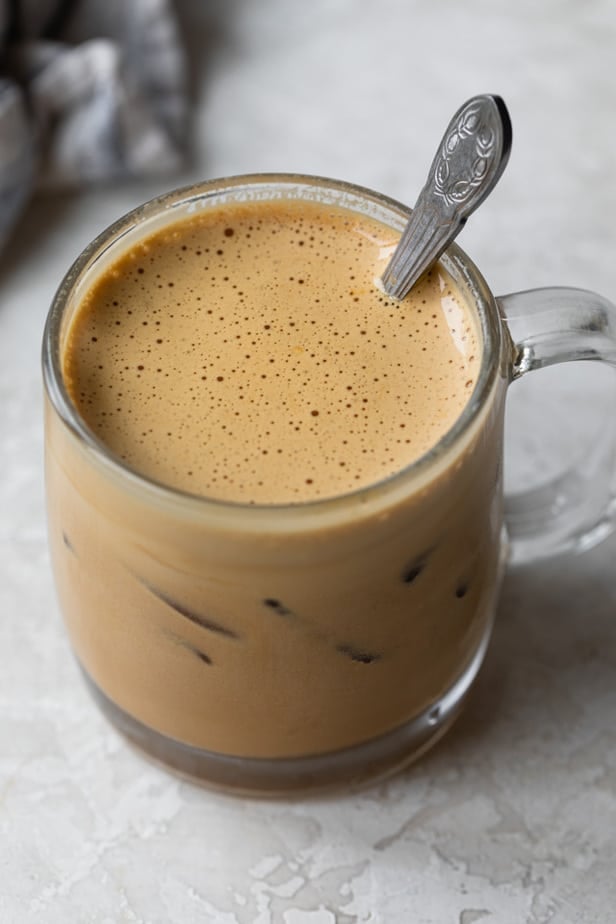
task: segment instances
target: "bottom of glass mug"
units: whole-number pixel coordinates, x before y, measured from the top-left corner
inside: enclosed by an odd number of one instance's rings
[[[303,757],[269,759],[231,756],[200,749],[164,735],[134,718],[108,698],[82,667],[87,686],[106,718],[132,743],[148,756],[165,767],[202,784],[231,793],[246,795],[277,796],[306,793],[344,787],[348,791],[391,775],[418,758],[441,737],[457,717],[485,655],[490,635],[489,627],[474,657],[457,680],[439,700],[408,722],[377,738],[337,751]]]

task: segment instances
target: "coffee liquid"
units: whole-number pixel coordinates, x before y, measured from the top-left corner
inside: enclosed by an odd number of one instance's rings
[[[385,481],[433,448],[465,409],[477,378],[483,346],[475,311],[439,263],[400,304],[387,300],[376,284],[396,244],[397,232],[371,218],[321,203],[278,200],[211,207],[146,237],[96,271],[76,306],[61,343],[64,376],[76,408],[99,439],[129,468],[183,492],[240,503],[227,506],[153,492],[100,461],[47,404],[47,468],[50,541],[59,596],[76,656],[93,685],[142,728],[137,739],[157,757],[187,747],[185,770],[210,778],[202,754],[278,760],[331,753],[368,742],[428,714],[475,666],[489,633],[500,566],[502,423],[503,382],[495,380],[465,432],[410,478]],[[337,495],[340,501],[323,507],[307,502]],[[423,745],[412,737],[399,758]],[[385,480],[379,489],[354,492]]]

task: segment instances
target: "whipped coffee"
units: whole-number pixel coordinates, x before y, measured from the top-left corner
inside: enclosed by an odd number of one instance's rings
[[[349,208],[282,199],[207,206],[123,247],[122,239],[70,289],[60,347],[62,374],[75,409],[99,443],[76,432],[47,401],[47,467],[50,540],[59,597],[77,658],[109,716],[149,752],[199,777],[252,788],[251,772],[284,760],[332,754],[400,733],[399,749],[374,758],[390,765],[404,761],[444,728],[438,706],[453,689],[459,702],[486,646],[500,570],[502,411],[504,381],[496,373],[464,431],[416,470],[393,477],[435,447],[466,409],[478,379],[483,339],[473,303],[438,263],[400,304],[390,301],[376,285],[398,239],[397,231]],[[295,785],[275,774],[254,784],[265,789]],[[374,772],[373,757],[359,759],[358,772]],[[109,464],[99,444],[122,466]]]
[[[396,243],[396,232],[373,220],[319,204],[271,202],[214,209],[154,234],[117,260],[86,294],[74,321],[64,356],[65,376],[79,412],[104,443],[130,468],[175,488],[220,499],[262,503],[297,502],[341,494],[378,482],[426,453],[455,422],[467,402],[477,376],[480,352],[475,321],[441,266],[427,274],[401,304],[387,299],[375,285]]]

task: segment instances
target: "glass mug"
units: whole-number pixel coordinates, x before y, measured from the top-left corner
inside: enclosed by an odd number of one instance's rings
[[[480,373],[471,397],[456,423],[426,455],[380,483],[335,498],[285,505],[246,505],[194,496],[156,483],[125,467],[87,427],[68,396],[61,363],[65,334],[83,292],[118,255],[159,228],[221,203],[284,199],[311,200],[367,215],[401,231],[410,210],[380,194],[338,181],[296,175],[256,175],[209,182],[157,198],[120,219],[86,248],[63,280],[52,306],[44,335],[43,365],[46,394],[46,470],[50,545],[57,590],[73,649],[96,701],[117,729],[152,757],[203,782],[237,792],[276,793],[358,783],[394,772],[418,756],[444,733],[459,712],[485,655],[505,562],[595,542],[613,528],[612,440],[592,474],[593,490],[567,494],[568,485],[585,477],[578,469],[527,498],[518,496],[509,530],[505,529],[502,481],[505,396],[509,382],[541,366],[579,359],[616,360],[616,308],[596,294],[572,289],[545,289],[494,298],[477,268],[456,245],[441,258],[461,297],[471,301],[483,339]]]

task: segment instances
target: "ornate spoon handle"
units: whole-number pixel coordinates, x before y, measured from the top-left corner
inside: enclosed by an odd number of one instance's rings
[[[499,96],[481,95],[470,99],[456,112],[446,131],[430,169],[426,183],[421,192],[394,254],[383,275],[382,282],[385,292],[393,298],[402,299],[426,269],[435,262],[460,231],[468,217],[488,195],[500,177],[507,163],[511,147],[512,131],[508,110]]]

